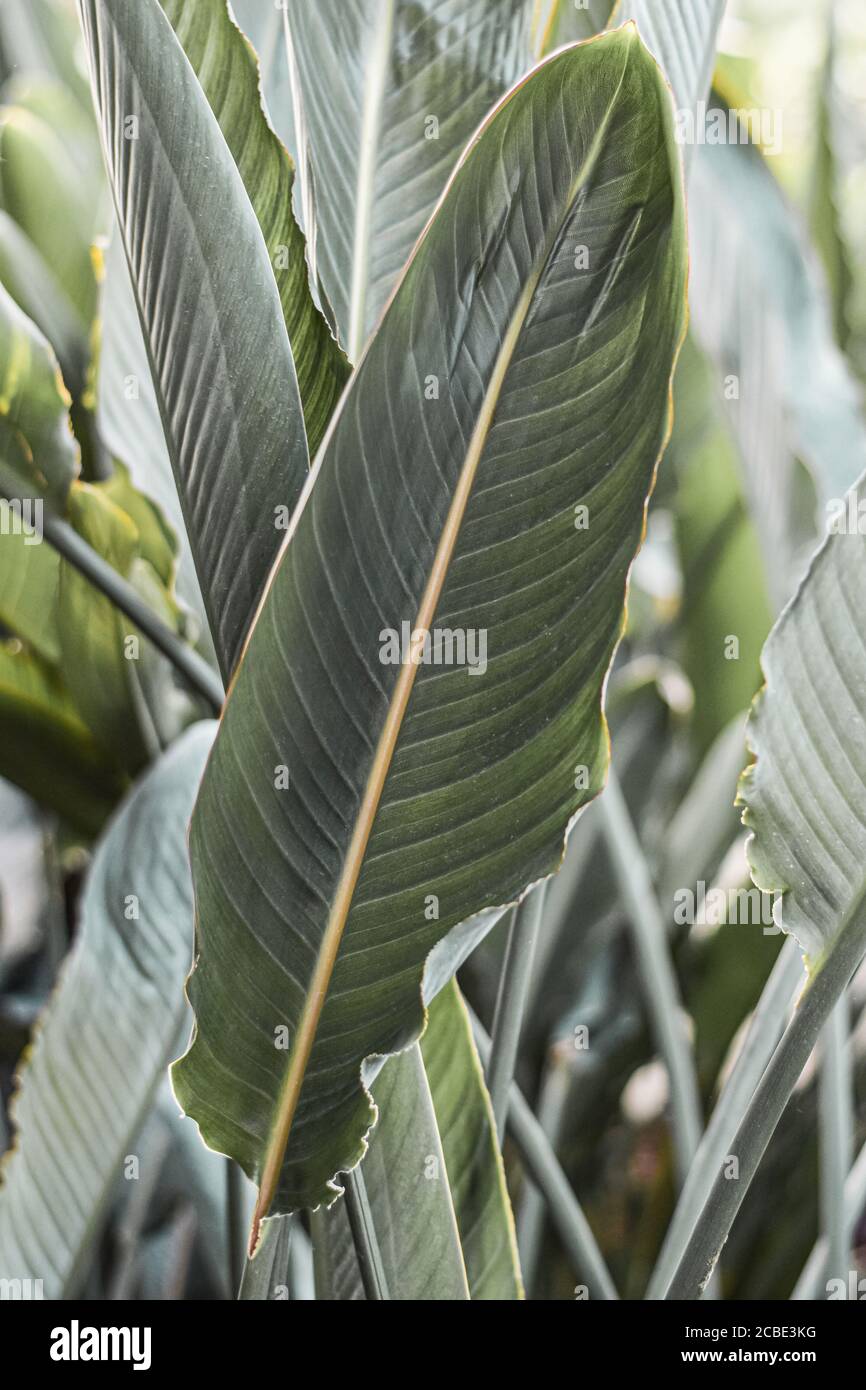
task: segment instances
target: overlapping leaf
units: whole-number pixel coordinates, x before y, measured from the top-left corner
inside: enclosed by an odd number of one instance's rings
[[[428,1025],[420,1046],[434,1104],[456,1216],[471,1295],[474,1300],[516,1300],[523,1296],[512,1212],[489,1099],[467,1012],[456,983],[452,981],[430,1004]]]
[[[689,127],[684,118],[691,111],[696,117],[698,103],[703,100],[710,86],[718,31],[724,8],[724,0],[590,0],[577,6],[570,0],[551,0],[546,8],[541,6],[536,31],[536,46],[542,53],[559,44],[582,40],[594,33],[634,21],[644,42],[659,64],[674,93],[679,118],[678,132],[683,141],[684,161],[688,164],[695,141],[688,141]]]
[[[380,1114],[363,1167],[373,1219],[391,1296],[396,1299],[466,1298],[481,1300],[514,1300],[522,1296],[512,1214],[489,1100],[469,1021],[454,981],[433,1000],[422,1044],[388,1063],[372,1088]],[[342,1300],[364,1298],[363,1286],[343,1202],[319,1216],[315,1244],[318,1296]],[[452,1233],[455,1221],[459,1242],[455,1255]]]
[[[198,1027],[191,1051],[173,1070],[176,1092],[211,1146],[231,1153],[262,1186],[258,1214],[318,1203],[333,1194],[330,1178],[360,1159],[373,1113],[358,1076],[362,1058],[404,1048],[422,1030],[421,977],[430,948],[473,914],[511,900],[559,864],[565,825],[602,782],[608,757],[600,694],[621,626],[627,572],[642,534],[646,498],[669,425],[669,380],[685,317],[683,219],[669,95],[632,26],[553,57],[505,100],[469,149],[352,381],[263,604],[230,697],[192,825],[200,959],[189,985]],[[395,660],[389,638],[407,630],[459,634],[452,665]],[[487,644],[486,670],[466,671],[459,636]],[[280,1028],[289,1029],[289,1052],[273,1046]]]
[[[757,700],[746,733],[755,761],[744,775],[740,795],[746,807],[744,821],[753,832],[748,852],[756,882],[767,891],[784,894],[779,913],[781,924],[799,943],[816,970],[852,921],[866,909],[866,661],[860,614],[866,589],[866,486],[861,482],[846,499],[850,510],[838,516],[838,533],[828,535],[795,596],[770,635],[761,658],[767,686]]]
[[[201,83],[234,158],[261,227],[277,284],[296,369],[311,458],[315,455],[348,374],[348,365],[310,295],[304,238],[292,214],[294,171],[290,158],[263,115],[259,87],[260,74],[256,56],[235,23],[224,0],[160,0]]]
[[[859,607],[866,589],[866,520],[866,485],[862,479],[847,497],[848,510],[823,542],[797,592],[769,635],[762,658],[767,685],[754,704],[746,735],[755,760],[741,779],[740,796],[751,835],[748,850],[753,879],[761,889],[776,894],[775,921],[798,942],[806,956],[808,977],[793,1014],[725,1151],[739,1160],[738,1182],[731,1182],[723,1160],[681,1247],[675,1271],[666,1270],[668,1300],[699,1298],[778,1122],[825,1025],[866,953],[866,651],[860,632]]]
[[[94,859],[84,892],[80,935],[23,1068],[12,1114],[17,1132],[15,1147],[4,1161],[0,1191],[0,1275],[5,1279],[42,1279],[45,1298],[70,1296],[130,1145],[144,1117],[185,1020],[186,1008],[181,985],[191,952],[192,894],[186,850],[186,826],[215,726],[202,723],[186,734],[138,785],[119,812]]]
[[[267,247],[238,169],[210,106],[158,0],[79,0],[108,172],[147,345],[168,446],[223,675],[231,674],[282,535],[275,525],[275,508],[293,508],[308,471],[308,454],[294,364]]]
[[[318,280],[335,315],[340,337],[355,362],[466,143],[496,100],[523,74],[529,54],[532,4],[525,0],[465,0],[457,7],[449,0],[330,0],[289,0],[285,6],[291,63],[299,88],[304,121],[296,126],[299,168],[304,187],[304,216]],[[325,68],[332,77],[326,84],[320,78]]]
[[[373,1094],[381,1115],[364,1164],[364,1176],[389,1298],[400,1301],[459,1301],[470,1296],[445,1157],[437,1125],[437,1117],[420,1049],[417,1045],[387,1063],[373,1085]],[[345,1301],[365,1297],[344,1201],[329,1210],[320,1214],[314,1234],[317,1295],[323,1299]]]
[[[61,507],[79,467],[78,449],[69,422],[68,412],[69,398],[60,376],[56,358],[46,339],[21,310],[5,289],[0,284],[0,463],[27,486],[47,496]]]

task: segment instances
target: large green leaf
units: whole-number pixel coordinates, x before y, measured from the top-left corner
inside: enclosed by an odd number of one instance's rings
[[[292,212],[293,164],[268,123],[262,108],[259,86],[260,75],[256,55],[237,27],[224,0],[160,0],[203,87],[236,162],[261,227],[277,283],[296,369],[311,458],[315,455],[348,374],[348,364],[310,295],[305,243]]]
[[[467,141],[495,101],[524,71],[530,50],[531,0],[413,0],[316,0],[287,0],[285,7],[290,56],[304,117],[296,128],[306,227],[316,276],[335,315],[339,336],[355,362]]]
[[[466,1298],[485,1300],[512,1300],[522,1297],[513,1221],[489,1100],[469,1021],[454,981],[431,1002],[428,1025],[420,1046],[389,1061],[371,1088],[380,1114],[363,1167],[376,1232],[391,1296],[396,1299]],[[343,1300],[364,1298],[363,1285],[343,1202],[318,1215],[314,1242],[319,1297]],[[455,1265],[453,1238],[455,1216],[459,1243]]]
[[[79,0],[108,170],[158,396],[165,433],[220,664],[226,678],[232,672],[282,536],[275,508],[293,508],[308,471],[308,454],[295,370],[278,292],[262,233],[234,160],[206,98],[158,0]]]
[[[808,955],[811,971],[820,970],[838,938],[866,904],[866,865],[863,853],[866,828],[866,649],[859,639],[859,609],[866,589],[866,488],[862,482],[847,498],[849,511],[839,518],[840,533],[828,536],[794,599],[771,633],[761,658],[767,686],[757,698],[746,733],[754,759],[741,784],[745,824],[750,828],[749,857],[755,879],[764,890],[784,895],[778,920]]]
[[[862,480],[847,497],[849,511],[836,532],[828,535],[794,597],[769,636],[762,659],[767,685],[755,702],[746,732],[754,760],[740,781],[745,823],[752,832],[748,850],[753,879],[761,889],[777,894],[775,919],[804,949],[808,973],[804,990],[727,1151],[739,1160],[738,1181],[731,1182],[723,1164],[666,1291],[669,1299],[699,1297],[773,1133],[824,1026],[866,953],[866,650],[859,631],[859,608],[866,590],[866,518],[866,483]]]
[[[191,1052],[173,1069],[176,1092],[212,1147],[231,1153],[261,1186],[259,1214],[328,1200],[333,1175],[356,1164],[374,1115],[358,1074],[364,1057],[402,1050],[423,1030],[420,984],[430,948],[475,913],[501,905],[559,866],[566,823],[602,785],[608,756],[601,692],[621,628],[627,572],[642,537],[646,500],[669,427],[669,382],[683,328],[685,263],[683,212],[668,93],[632,26],[556,55],[508,95],[467,153],[345,395],[238,671],[192,825],[200,957],[189,986],[199,1025]],[[399,660],[388,634],[433,629],[489,639],[487,669],[468,673],[458,648],[448,665]],[[279,1027],[289,1029],[289,1051],[273,1046]]]
[[[184,1025],[186,1009],[181,983],[191,955],[192,896],[186,849],[186,826],[215,726],[203,723],[187,733],[138,784],[116,816],[96,854],[84,890],[80,934],[25,1062],[13,1108],[17,1143],[3,1164],[0,1192],[0,1275],[7,1279],[42,1278],[45,1298],[67,1297],[73,1291],[113,1187],[124,1172],[124,1161]]]

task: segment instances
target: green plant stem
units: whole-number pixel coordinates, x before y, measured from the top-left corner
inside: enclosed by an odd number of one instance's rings
[[[387,1300],[391,1298],[376,1235],[374,1222],[363,1175],[359,1165],[345,1176],[345,1197],[347,1213],[366,1297],[368,1301]]]
[[[701,1138],[702,1126],[700,1099],[685,1016],[667,944],[665,921],[653,888],[651,876],[615,773],[611,767],[607,786],[598,801],[601,823],[630,926],[643,984],[644,997],[655,1040],[669,1075],[677,1167],[681,1183],[685,1182]]]
[[[571,1088],[572,1069],[566,1056],[564,1047],[560,1043],[550,1051],[538,1103],[538,1121],[554,1153],[556,1153],[564,1127]],[[520,1265],[527,1294],[534,1288],[544,1235],[546,1211],[543,1195],[534,1183],[528,1183],[524,1190],[517,1222],[517,1230]]]
[[[671,1282],[667,1297],[673,1300],[697,1299],[710,1276],[767,1146],[822,1029],[866,952],[866,903],[860,902],[839,932],[807,986],[765,1072],[735,1136],[731,1152],[738,1160],[738,1177],[730,1179],[723,1169],[718,1173]]]
[[[853,1150],[853,1121],[852,1114],[853,1088],[848,1049],[849,1014],[847,997],[844,993],[836,1004],[824,1029],[819,1092],[820,1206],[823,1234],[827,1242],[827,1277],[847,1278],[850,1252],[850,1229],[847,1217],[844,1189]]]
[[[780,952],[753,1016],[739,1055],[718,1099],[680,1195],[646,1294],[648,1300],[663,1299],[685,1250],[694,1225],[705,1206],[717,1172],[728,1153],[740,1122],[765,1070],[783,1030],[786,1012],[803,983],[804,971],[799,949],[794,941],[788,940]]]
[[[42,530],[45,540],[128,618],[172,664],[183,679],[218,715],[221,711],[225,696],[220,678],[204,660],[166,625],[141,598],[134,588],[79,536],[69,523],[54,514],[43,504]],[[21,490],[8,486],[5,470],[0,473],[0,495],[9,500],[29,500]]]
[[[493,1020],[490,1058],[487,1070],[487,1084],[494,1116],[498,1141],[501,1146],[504,1135],[511,1087],[514,1076],[518,1049],[547,886],[546,880],[531,890],[512,911]]]
[[[815,1244],[791,1296],[792,1300],[813,1300],[819,1297],[822,1280],[826,1281],[828,1270],[829,1244],[826,1236],[821,1236]],[[846,1180],[844,1190],[846,1222],[850,1230],[859,1219],[866,1205],[866,1144],[864,1144]]]
[[[545,1197],[552,1221],[579,1277],[586,1279],[591,1294],[605,1300],[616,1300],[618,1295],[588,1222],[552,1149],[546,1134],[516,1084],[512,1083],[508,1111],[507,1126],[529,1176]],[[477,1017],[469,1010],[478,1051],[485,1069],[489,1064],[491,1041]]]

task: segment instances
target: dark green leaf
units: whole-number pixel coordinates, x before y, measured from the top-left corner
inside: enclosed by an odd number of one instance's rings
[[[403,1049],[422,1032],[421,984],[426,955],[454,926],[517,897],[528,883],[556,871],[569,819],[602,785],[608,758],[601,692],[621,628],[627,573],[642,534],[646,501],[669,426],[669,381],[684,321],[683,213],[668,94],[632,27],[554,56],[508,97],[487,122],[457,172],[345,397],[234,682],[192,827],[201,959],[189,986],[199,1025],[191,1052],[174,1069],[175,1090],[211,1146],[231,1153],[262,1187],[258,1214],[329,1200],[333,1175],[356,1164],[374,1115],[358,1074],[364,1057]],[[394,649],[403,630],[468,632],[474,673],[453,649],[449,665],[402,661]],[[274,1045],[285,1027],[289,1051]]]

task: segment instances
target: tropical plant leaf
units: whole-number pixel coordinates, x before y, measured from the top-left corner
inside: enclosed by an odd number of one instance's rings
[[[158,0],[79,0],[109,178],[158,395],[166,439],[221,668],[226,679],[232,672],[282,536],[276,525],[279,507],[293,508],[308,472],[308,454],[295,370],[279,297],[262,232],[219,125]],[[155,253],[153,235],[159,229],[159,253]]]
[[[88,835],[96,834],[121,794],[125,782],[108,755],[85,726],[56,672],[16,639],[0,642],[0,717],[5,735],[0,743],[0,774],[28,792],[38,803],[51,808]]]
[[[727,1153],[738,1158],[738,1182],[728,1181],[724,1163],[709,1191],[667,1289],[667,1299],[699,1298],[768,1144],[822,1030],[866,953],[866,874],[863,849],[866,838],[866,648],[859,636],[858,607],[866,586],[866,541],[859,528],[859,516],[866,513],[866,483],[862,480],[848,495],[849,512],[844,526],[825,538],[797,592],[771,632],[761,658],[767,685],[754,704],[746,733],[754,760],[741,779],[740,797],[751,836],[747,847],[753,879],[762,890],[777,894],[775,921],[796,940],[806,955],[807,979],[795,1011],[762,1076]]]
[[[364,1176],[389,1296],[396,1301],[460,1301],[470,1297],[453,1200],[430,1088],[418,1044],[387,1062],[372,1087],[380,1117],[364,1162]],[[314,1239],[317,1297],[334,1302],[365,1298],[344,1199],[317,1215]]]
[[[358,1073],[364,1057],[401,1051],[422,1032],[421,979],[430,948],[475,913],[503,905],[559,865],[566,823],[602,783],[609,756],[600,695],[621,627],[627,572],[642,535],[646,500],[669,427],[669,380],[684,320],[683,210],[668,95],[633,26],[552,57],[503,101],[467,152],[341,405],[236,677],[192,825],[200,957],[189,987],[197,1016],[196,1041],[174,1069],[175,1092],[212,1147],[231,1153],[261,1186],[258,1216],[331,1199],[333,1175],[359,1161],[374,1114]],[[405,659],[399,634],[439,632],[439,664]],[[274,1048],[275,1026],[290,1030],[289,1052]],[[470,644],[489,639],[486,672]],[[444,646],[462,633],[474,675],[457,648]]]
[[[314,457],[348,375],[348,364],[310,294],[304,237],[291,212],[294,170],[288,154],[269,125],[261,105],[258,58],[231,15],[224,0],[160,0],[201,83],[237,165],[262,231],[279,292],[295,365],[310,454]]]
[[[334,313],[340,338],[354,363],[376,322],[467,141],[495,102],[523,74],[530,49],[531,4],[524,0],[466,0],[457,7],[443,0],[393,0],[384,8],[374,0],[288,1],[285,7],[287,41],[304,119],[295,126],[307,232],[315,275]],[[320,76],[326,65],[333,79],[324,85]]]
[[[513,1220],[489,1099],[465,1007],[453,980],[432,1002],[422,1044],[389,1061],[371,1088],[380,1114],[363,1166],[375,1227],[391,1297],[409,1301],[467,1297],[483,1300],[511,1300],[523,1297]],[[316,1214],[315,1247],[318,1297],[343,1301],[365,1297],[344,1202],[337,1202],[330,1210]],[[454,1244],[454,1220],[460,1244]]]
[[[866,519],[861,533],[856,524],[866,515],[866,488],[862,483],[848,495],[849,513],[838,520],[845,529],[827,537],[794,599],[771,633],[761,658],[767,686],[757,698],[746,732],[754,760],[743,776],[739,795],[745,807],[744,822],[751,831],[749,858],[755,880],[765,891],[784,894],[778,922],[799,942],[813,972],[821,969],[837,938],[866,903],[866,873],[862,850],[866,833],[866,651],[856,636],[859,632],[858,609],[866,587]]]
[[[127,469],[134,488],[156,507],[179,547],[175,579],[177,596],[194,616],[198,630],[195,635],[214,665],[217,661],[210,642],[209,623],[197,578],[191,547],[168,452],[122,243],[116,231],[107,250],[101,300],[101,343],[96,380],[96,413],[98,425],[107,453]]]
[[[61,379],[56,359],[48,342],[0,284],[0,462],[15,473],[16,477],[45,495],[62,509],[70,486],[79,469],[78,449],[69,423],[68,410],[70,399]]]
[[[431,1001],[427,1026],[420,1046],[435,1109],[472,1300],[515,1300],[523,1297],[513,1217],[489,1099],[468,1016],[455,980]]]
[[[192,895],[186,852],[186,826],[215,725],[195,725],[149,772],[124,802],[96,853],[84,891],[80,934],[27,1057],[13,1105],[17,1142],[3,1164],[0,1192],[0,1272],[5,1279],[41,1278],[46,1299],[71,1295],[131,1142],[146,1113],[188,1015],[181,985],[191,954]]]

